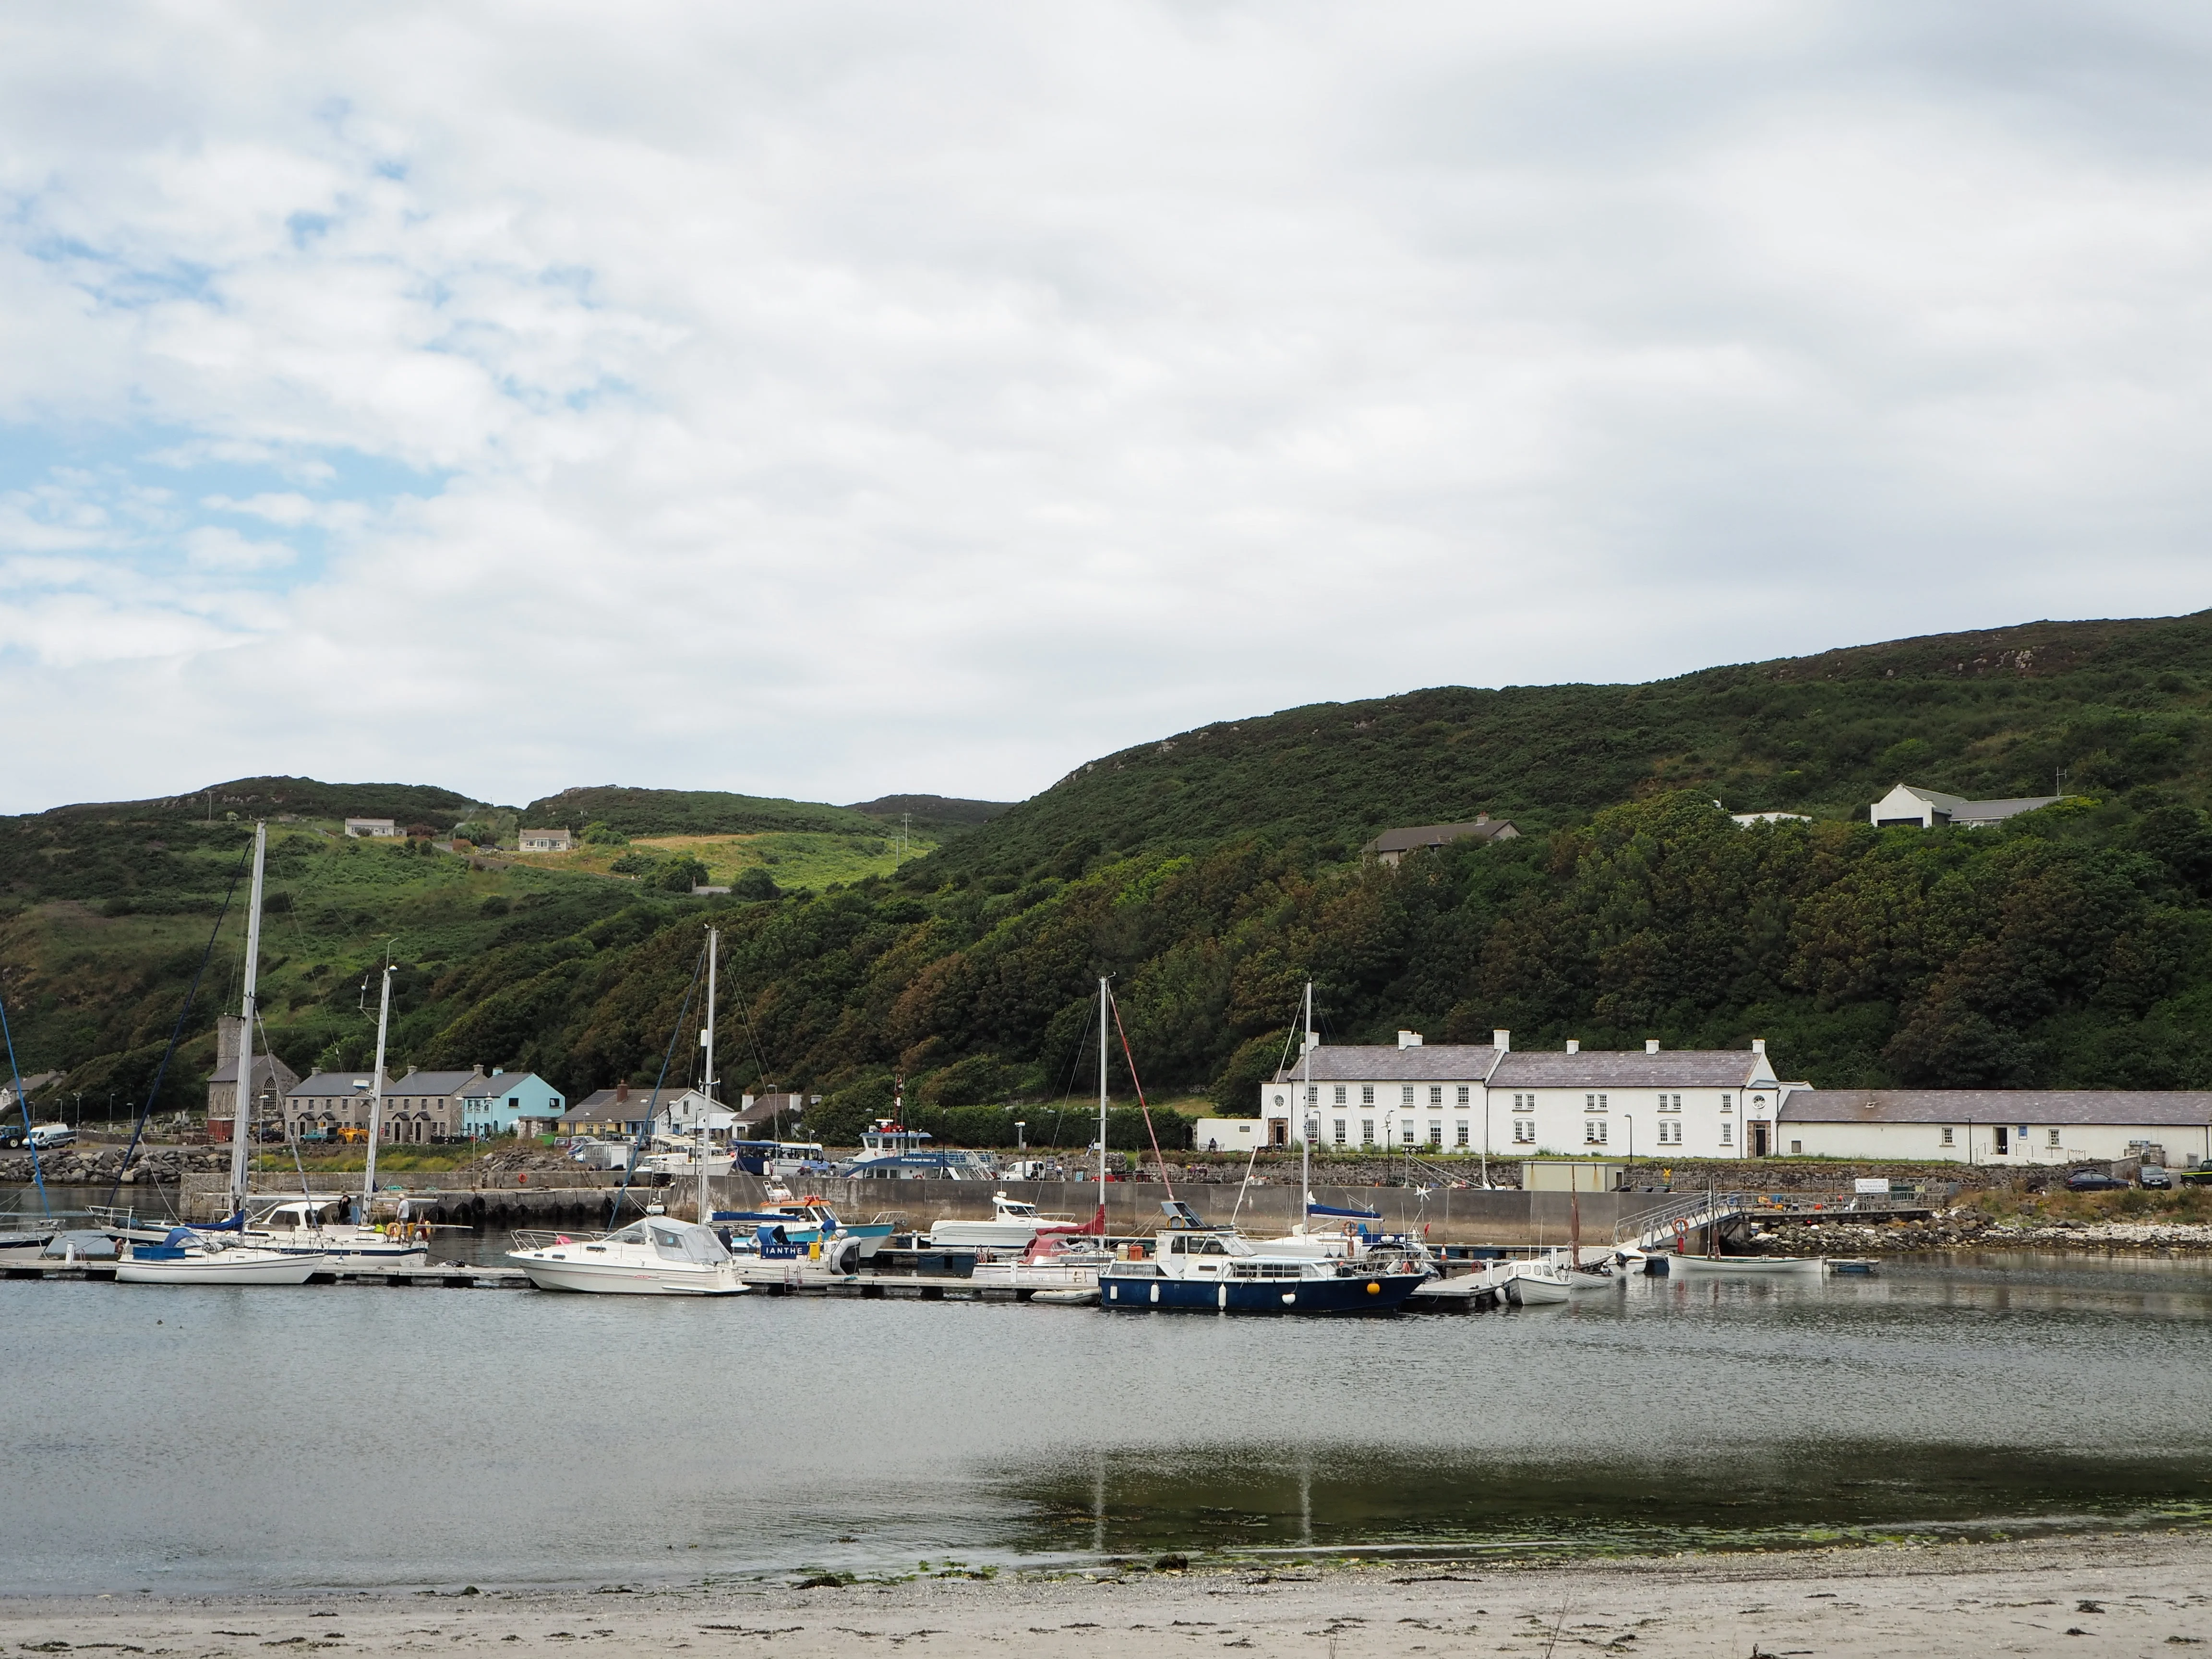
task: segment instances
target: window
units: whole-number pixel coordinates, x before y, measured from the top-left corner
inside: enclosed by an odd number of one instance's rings
[[[1954,1128],[1951,1127],[1942,1127],[1940,1133],[1941,1146],[1949,1147],[1955,1146],[1954,1134]]]
[[[1459,1147],[1465,1148],[1470,1146],[1470,1125],[1466,1120],[1458,1121],[1456,1127],[1456,1143]]]
[[[1733,1097],[1731,1094],[1724,1093],[1720,1097],[1720,1110],[1723,1113],[1730,1113],[1733,1109]]]
[[[1432,1147],[1440,1147],[1443,1142],[1443,1125],[1441,1121],[1431,1121],[1429,1124],[1428,1144]]]
[[[2054,1127],[2047,1131],[2047,1146],[2054,1149],[2061,1147],[2061,1131]]]
[[[1417,1144],[1416,1127],[1413,1121],[1407,1120],[1401,1125],[1401,1139],[1404,1146],[1410,1146]]]
[[[1802,1154],[1802,1142],[1799,1139],[1792,1139],[1790,1143],[1790,1152],[1793,1156]]]
[[[1375,1144],[1375,1135],[1374,1119],[1363,1119],[1361,1124],[1363,1146],[1371,1146]]]
[[[1681,1126],[1679,1122],[1662,1121],[1658,1124],[1658,1139],[1661,1145],[1681,1145]]]
[[[1347,1097],[1346,1086],[1342,1085],[1334,1085],[1333,1103],[1341,1107],[1346,1103]]]
[[[1526,1094],[1516,1093],[1513,1097],[1513,1109],[1516,1112],[1532,1111],[1534,1108],[1534,1098],[1533,1094]]]
[[[1681,1109],[1681,1095],[1662,1093],[1658,1096],[1658,1110],[1662,1112],[1680,1112]]]
[[[1413,1085],[1407,1085],[1401,1087],[1401,1105],[1410,1109],[1415,1103],[1415,1090]]]
[[[1334,1140],[1335,1145],[1341,1146],[1346,1144],[1346,1121],[1340,1118],[1334,1121]]]
[[[1724,1147],[1731,1146],[1733,1143],[1732,1133],[1732,1124],[1724,1121],[1720,1126],[1720,1144]]]
[[[1470,1086],[1462,1085],[1456,1088],[1456,1105],[1464,1106],[1470,1104]]]
[[[1441,1106],[1443,1103],[1443,1089],[1441,1085],[1432,1085],[1429,1091],[1429,1104],[1432,1107]]]
[[[1373,1085],[1361,1086],[1361,1103],[1363,1106],[1371,1107],[1375,1103],[1375,1089]]]
[[[1318,1087],[1314,1085],[1307,1085],[1304,1103],[1306,1107],[1311,1108],[1318,1105]]]
[[[1607,1125],[1604,1120],[1591,1119],[1585,1121],[1585,1145],[1601,1146],[1606,1143]]]
[[[1607,1097],[1604,1094],[1586,1094],[1585,1109],[1589,1111],[1603,1111],[1607,1109]]]
[[[1535,1140],[1535,1127],[1532,1121],[1520,1120],[1513,1123],[1513,1139],[1516,1144],[1533,1145]]]
[[[1993,1126],[1993,1152],[1998,1154],[2004,1154],[2009,1152],[2009,1137],[2008,1125]]]

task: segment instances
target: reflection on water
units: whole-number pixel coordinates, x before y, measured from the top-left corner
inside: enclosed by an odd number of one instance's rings
[[[430,1289],[173,1289],[88,1284],[0,1283],[0,1434],[15,1450],[15,1524],[0,1534],[0,1583],[19,1590],[233,1585],[640,1581],[820,1566],[859,1571],[1170,1549],[1482,1547],[1544,1540],[1583,1547],[1679,1547],[1947,1528],[2194,1522],[2212,1499],[2212,1272],[2198,1262],[2005,1256],[1888,1266],[1881,1278],[1805,1282],[1637,1279],[1595,1301],[1506,1315],[1335,1322],[1103,1316],[1089,1310],[750,1297],[726,1304]]]

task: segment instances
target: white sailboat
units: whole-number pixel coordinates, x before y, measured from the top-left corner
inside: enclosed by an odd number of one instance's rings
[[[253,1035],[256,1024],[258,948],[263,906],[266,845],[266,823],[256,823],[243,985],[241,1036],[233,1126],[229,1218],[216,1230],[176,1227],[158,1244],[133,1240],[120,1245],[115,1278],[120,1283],[223,1285],[300,1284],[329,1266],[329,1255],[313,1249],[285,1251],[239,1240],[246,1222],[248,1144],[252,1132],[253,1085]]]
[[[732,1253],[713,1226],[652,1214],[610,1234],[516,1232],[518,1249],[507,1253],[538,1288],[602,1294],[724,1296],[744,1293],[749,1288]],[[714,1096],[714,1043],[719,934],[712,927],[708,931],[708,990],[700,1042],[707,1053],[702,1093],[710,1103]],[[698,1216],[712,1215],[709,1181],[714,1168],[707,1109],[699,1113],[696,1151]]]

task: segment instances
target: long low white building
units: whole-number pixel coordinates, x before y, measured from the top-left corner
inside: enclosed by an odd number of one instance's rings
[[[1429,1149],[1515,1156],[1581,1155],[1729,1158],[1766,1156],[1772,1150],[1775,1111],[1787,1087],[1778,1080],[1759,1040],[1744,1050],[1664,1050],[1654,1041],[1638,1051],[1584,1051],[1572,1041],[1559,1050],[1514,1052],[1510,1032],[1499,1030],[1488,1045],[1426,1045],[1418,1032],[1401,1031],[1397,1045],[1316,1045],[1261,1088],[1259,1117],[1266,1122],[1265,1145],[1291,1146],[1310,1133],[1317,1148]]]
[[[1503,1029],[1486,1045],[1426,1045],[1419,1033],[1401,1030],[1397,1045],[1316,1045],[1261,1088],[1257,1121],[1209,1121],[1200,1148],[1248,1152],[1255,1144],[1289,1147],[1310,1133],[1318,1150],[1428,1150],[1516,1158],[1735,1159],[1782,1156],[2021,1166],[2121,1160],[2155,1146],[2174,1166],[2212,1162],[2212,1092],[2094,1091],[1823,1090],[1777,1078],[1759,1039],[1743,1050],[1666,1050],[1652,1041],[1641,1052],[1585,1050],[1571,1041],[1559,1049],[1516,1051]]]
[[[2169,1164],[2212,1163],[2212,1092],[2030,1090],[1961,1090],[1839,1091],[1803,1089],[1788,1094],[1776,1134],[1783,1154],[1869,1160],[1948,1161],[1980,1165],[2035,1165],[2124,1159],[2156,1146]]]

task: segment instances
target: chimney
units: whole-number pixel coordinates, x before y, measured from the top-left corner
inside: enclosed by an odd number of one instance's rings
[[[1305,1036],[1301,1053],[1309,1052],[1318,1048],[1321,1045],[1320,1033],[1310,1033]]]
[[[1479,825],[1489,823],[1489,815],[1486,811],[1479,813],[1474,822]]]
[[[1492,1046],[1500,1052],[1510,1052],[1510,1030],[1505,1029],[1494,1029],[1492,1036]]]
[[[1658,1040],[1653,1039],[1647,1039],[1644,1047],[1644,1052],[1648,1054],[1655,1054],[1660,1052],[1661,1045]]]
[[[234,1064],[239,1058],[240,1051],[240,1036],[244,1023],[241,1016],[222,1015],[218,1017],[217,1035],[218,1044],[216,1058],[218,1067],[225,1064]]]
[[[1764,1038],[1753,1038],[1751,1045],[1752,1052],[1763,1056],[1765,1053],[1765,1042]]]
[[[626,1103],[629,1096],[629,1085],[625,1082],[617,1083],[616,1092],[616,1101],[617,1104]]]
[[[1578,1054],[1580,1046],[1578,1039],[1568,1039],[1565,1043],[1565,1052],[1570,1054]]]
[[[1397,1046],[1401,1050],[1422,1046],[1423,1040],[1420,1032],[1401,1029],[1398,1032]]]

